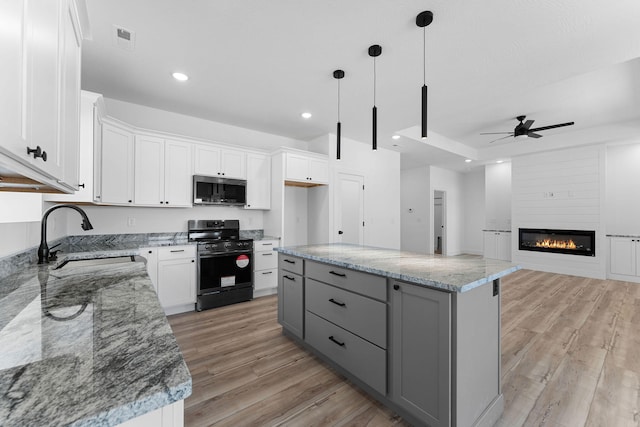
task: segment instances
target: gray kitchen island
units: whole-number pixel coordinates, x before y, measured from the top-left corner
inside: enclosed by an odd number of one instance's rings
[[[449,257],[346,244],[325,244],[276,248],[279,253],[278,318],[284,333],[318,356],[413,425],[438,426],[493,426],[502,413],[504,404],[500,382],[500,278],[520,268],[510,263],[473,256]]]

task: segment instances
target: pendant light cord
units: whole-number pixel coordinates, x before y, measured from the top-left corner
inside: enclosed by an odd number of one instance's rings
[[[340,122],[340,79],[336,79],[338,80],[337,95],[337,121]]]
[[[426,85],[426,27],[427,26],[423,27],[423,84]]]
[[[376,73],[376,57],[373,57],[373,78],[374,76],[373,83],[373,105],[376,106],[376,78],[377,80]]]

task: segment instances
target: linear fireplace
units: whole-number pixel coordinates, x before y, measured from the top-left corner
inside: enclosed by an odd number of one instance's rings
[[[569,254],[587,256],[595,256],[595,231],[581,230],[539,229],[519,228],[519,249],[529,251],[545,252]]]

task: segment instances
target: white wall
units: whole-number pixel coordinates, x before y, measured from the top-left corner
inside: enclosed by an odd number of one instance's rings
[[[512,189],[513,193],[512,210],[512,260],[526,268],[587,277],[604,278],[605,274],[607,250],[604,234],[605,146],[592,146],[565,150],[535,154],[514,158],[512,162]],[[573,230],[596,230],[596,257],[524,251],[518,250],[518,228],[568,229]]]
[[[511,174],[511,162],[507,162],[499,164],[490,164],[485,166],[485,218],[486,216],[485,228],[491,230],[511,230],[511,205],[512,197]]]
[[[483,230],[485,226],[485,170],[481,167],[463,175],[463,180],[464,218],[462,253],[482,255],[483,251]],[[511,200],[508,202],[509,218]]]
[[[430,253],[429,249],[430,199],[430,180],[429,167],[425,166],[424,167],[401,170],[401,250],[423,253]]]
[[[606,201],[605,205],[606,229],[606,234],[640,235],[640,193],[638,185],[640,181],[640,143],[607,147],[606,158]]]
[[[433,218],[433,205],[434,191],[439,190],[445,192],[444,204],[445,220],[445,233],[444,250],[443,255],[457,255],[462,253],[464,233],[465,204],[463,194],[463,174],[454,171],[432,166],[430,170],[430,217]],[[434,236],[434,229],[432,221],[430,221],[430,236]],[[434,253],[432,248],[429,253]]]

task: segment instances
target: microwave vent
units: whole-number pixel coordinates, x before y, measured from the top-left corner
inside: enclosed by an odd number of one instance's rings
[[[128,51],[133,51],[135,44],[135,38],[136,34],[132,31],[127,29],[120,26],[114,25],[113,28],[113,39],[116,46]]]

